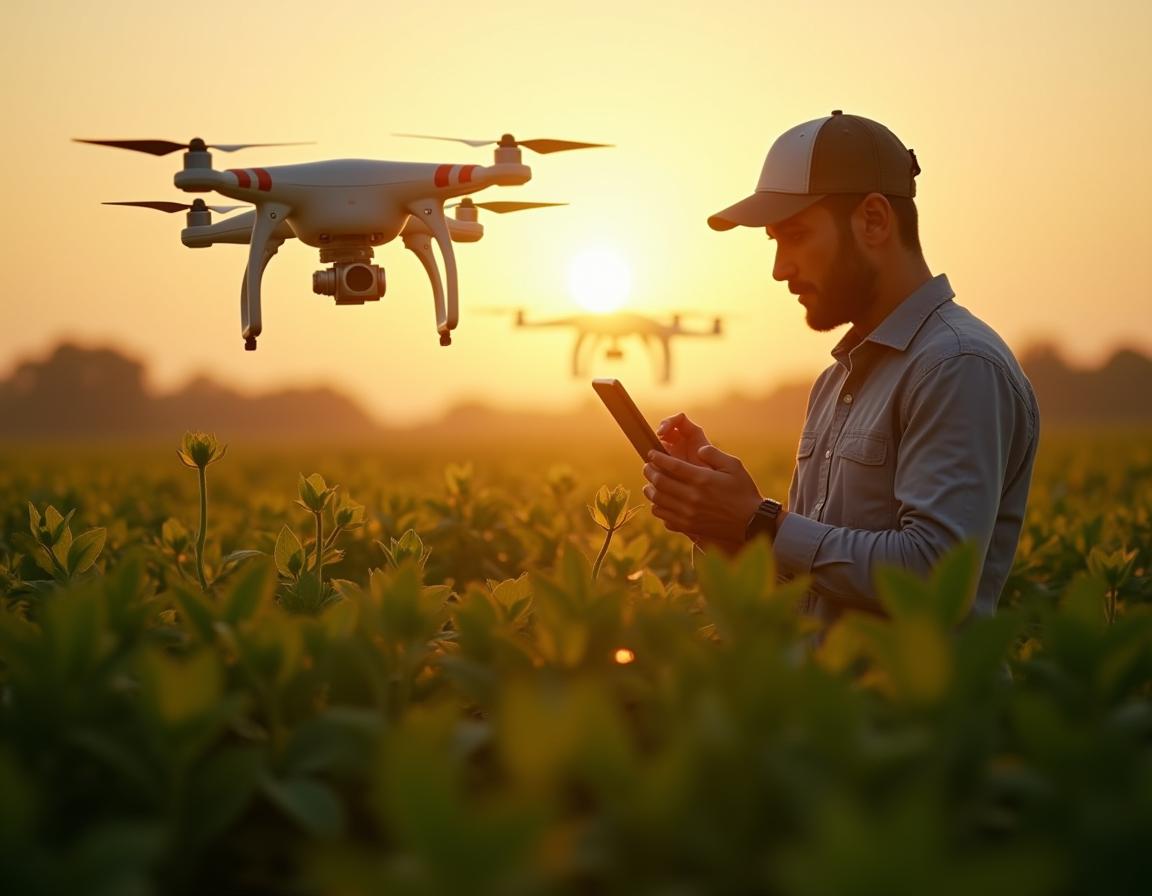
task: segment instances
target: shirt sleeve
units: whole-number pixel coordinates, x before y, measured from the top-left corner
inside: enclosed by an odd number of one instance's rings
[[[834,601],[875,605],[874,571],[882,565],[895,565],[924,575],[944,553],[961,540],[975,539],[983,556],[987,551],[996,520],[1015,433],[1021,422],[1022,406],[1008,375],[993,361],[979,355],[963,354],[945,359],[922,376],[905,399],[904,427],[894,477],[894,497],[897,507],[898,529],[876,531],[833,526],[790,512],[781,523],[773,546],[779,568],[786,573],[811,575],[813,592]]]

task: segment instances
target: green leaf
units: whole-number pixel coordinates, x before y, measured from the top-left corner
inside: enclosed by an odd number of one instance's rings
[[[65,526],[54,540],[51,550],[53,555],[61,568],[67,571],[68,567],[68,558],[70,549],[73,542],[73,537],[69,528]]]
[[[874,574],[877,596],[881,604],[892,618],[922,617],[932,613],[933,601],[930,587],[927,581],[904,568],[893,566],[880,566]]]
[[[933,607],[936,617],[941,624],[948,627],[957,625],[966,617],[975,600],[981,567],[977,546],[974,541],[969,540],[956,545],[941,558],[932,574]]]
[[[62,530],[65,520],[53,505],[47,505],[44,515],[44,523],[48,531],[51,542],[54,544],[59,536],[59,532]]]
[[[238,563],[248,559],[259,557],[267,556],[265,552],[257,550],[237,550],[222,558],[221,564],[226,565]]]
[[[291,778],[324,772],[367,773],[377,739],[383,729],[383,720],[378,713],[351,707],[334,707],[302,723],[294,732],[285,748],[282,760],[283,769]]]
[[[193,775],[189,789],[196,797],[189,807],[189,817],[185,823],[185,832],[194,844],[206,843],[228,830],[246,810],[260,782],[264,768],[262,755],[256,747],[232,746],[211,757]]]
[[[85,572],[93,566],[103,548],[106,538],[106,530],[102,526],[85,531],[72,542],[68,551],[65,566],[70,576],[78,575]]]
[[[529,574],[526,572],[516,579],[508,579],[498,583],[488,582],[493,600],[503,608],[508,609],[521,600],[532,595],[532,584]]]
[[[1107,627],[1106,600],[1107,583],[1104,579],[1082,571],[1075,576],[1064,592],[1060,608],[1062,614],[1078,622],[1086,629],[1097,633],[1102,631]]]
[[[334,838],[340,836],[345,826],[345,811],[330,787],[311,778],[297,777],[282,780],[266,776],[263,781],[262,789],[271,801],[309,833],[320,838]]]
[[[215,617],[207,601],[200,595],[182,588],[176,591],[176,598],[185,616],[193,629],[205,643],[212,643],[215,639]]]
[[[38,539],[40,534],[41,520],[41,515],[35,506],[29,501],[27,504],[29,515],[30,526],[31,534]]]
[[[223,616],[230,623],[235,624],[251,617],[261,603],[266,600],[270,600],[274,584],[267,563],[253,563],[239,573],[227,596]]]
[[[298,538],[288,525],[284,525],[277,539],[274,555],[276,566],[279,572],[286,577],[295,577],[303,567],[304,557],[304,550]]]
[[[185,659],[174,658],[155,649],[142,655],[140,666],[141,683],[159,717],[172,726],[201,717],[217,707],[223,690],[223,672],[219,657],[206,649]]]

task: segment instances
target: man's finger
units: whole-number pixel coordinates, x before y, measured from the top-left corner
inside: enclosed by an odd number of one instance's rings
[[[660,470],[653,464],[649,463],[643,469],[643,475],[655,488],[656,492],[669,496],[683,502],[694,503],[700,500],[700,491],[698,486],[679,481],[670,474]]]
[[[664,435],[674,431],[683,437],[696,437],[704,432],[702,428],[687,417],[686,413],[681,412],[661,421],[657,430],[657,435]]]
[[[679,533],[687,533],[689,530],[687,521],[665,508],[653,504],[652,515],[662,520],[667,530]]]
[[[649,485],[643,489],[645,496],[653,503],[653,513],[658,509],[666,513],[671,513],[687,521],[694,516],[694,507],[676,498]]]
[[[672,429],[681,421],[685,419],[685,414],[681,412],[661,420],[657,428],[657,434],[661,436]]]
[[[737,457],[728,454],[710,444],[701,447],[697,453],[699,458],[714,469],[726,472],[735,472],[742,468],[742,463]]]
[[[698,485],[705,483],[714,472],[710,469],[678,459],[670,455],[654,451],[649,453],[648,460],[661,471],[682,482]]]

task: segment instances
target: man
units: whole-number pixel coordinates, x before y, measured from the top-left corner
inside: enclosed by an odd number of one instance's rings
[[[832,351],[835,362],[817,378],[811,392],[786,507],[762,495],[740,461],[711,445],[702,429],[681,413],[664,420],[657,431],[671,455],[652,454],[644,468],[646,495],[667,528],[732,552],[757,535],[769,536],[780,572],[812,577],[808,611],[829,619],[848,608],[879,611],[872,574],[888,564],[925,574],[945,551],[962,540],[976,540],[983,562],[973,613],[993,614],[1018,543],[1038,438],[1038,410],[1031,386],[1008,347],[991,328],[955,302],[947,277],[930,273],[920,248],[915,203],[916,157],[882,124],[838,111],[788,130],[771,146],[755,193],[708,219],[716,231],[738,226],[763,227],[777,246],[773,275],[799,297],[809,326],[823,332],[849,322],[853,325]]]

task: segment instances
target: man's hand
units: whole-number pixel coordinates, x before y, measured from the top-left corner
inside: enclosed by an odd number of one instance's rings
[[[685,459],[652,451],[643,471],[648,483],[642,492],[653,503],[652,514],[663,521],[668,530],[689,535],[698,541],[722,544],[731,549],[743,543],[746,526],[762,500],[759,490],[739,459],[721,451],[705,440],[693,459]],[[703,431],[691,423],[699,438],[703,438]]]
[[[702,428],[689,419],[685,413],[678,413],[661,421],[655,432],[670,454],[683,461],[696,465],[701,465],[698,455],[699,450],[710,443]]]

